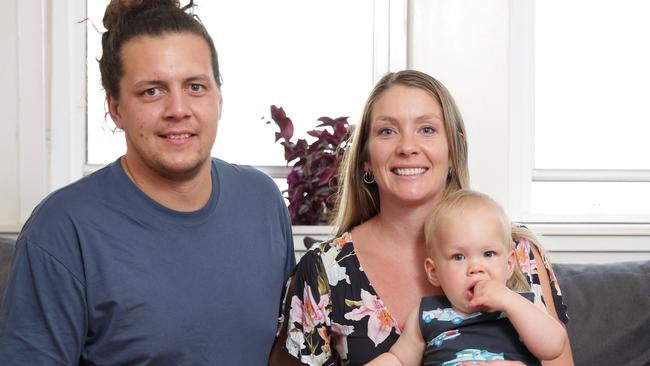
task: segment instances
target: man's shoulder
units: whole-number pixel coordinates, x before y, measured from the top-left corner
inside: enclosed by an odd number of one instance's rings
[[[216,175],[221,187],[237,191],[244,190],[248,193],[251,193],[251,190],[259,191],[266,194],[273,193],[279,193],[279,189],[270,176],[266,173],[252,166],[236,164],[230,163],[214,157],[212,160],[213,173],[216,169]]]
[[[42,229],[47,227],[50,230],[56,227],[61,227],[76,217],[83,217],[87,215],[91,215],[96,208],[95,202],[99,200],[103,200],[102,196],[107,192],[107,187],[114,185],[110,182],[106,182],[107,177],[110,173],[110,165],[54,191],[48,195],[35,207],[23,228],[23,232],[27,232],[36,229],[34,228]]]
[[[224,175],[228,177],[241,178],[252,178],[264,180],[271,180],[270,176],[258,169],[252,166],[248,165],[236,164],[227,162],[218,158],[212,158],[212,165],[214,170],[215,168],[220,175]]]
[[[114,184],[108,181],[111,177],[111,173],[112,165],[108,165],[96,171],[54,191],[44,198],[40,205],[46,205],[57,206],[61,205],[66,206],[73,206],[76,204],[86,202],[103,193],[106,193],[108,187],[114,187]]]

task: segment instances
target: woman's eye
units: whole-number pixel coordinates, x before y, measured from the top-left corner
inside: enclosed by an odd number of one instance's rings
[[[394,134],[394,131],[392,129],[388,128],[383,128],[379,130],[379,135],[382,136],[388,136]]]
[[[494,251],[486,251],[484,254],[485,257],[491,257],[496,256],[496,252]]]
[[[435,133],[436,131],[433,127],[429,126],[428,126],[421,128],[421,132],[428,135],[431,134]]]
[[[464,259],[465,257],[464,255],[460,254],[455,254],[451,256],[454,261],[460,261]]]

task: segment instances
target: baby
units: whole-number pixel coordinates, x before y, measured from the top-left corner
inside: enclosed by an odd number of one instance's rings
[[[486,195],[471,190],[462,190],[445,197],[427,219],[425,233],[428,257],[424,264],[429,281],[443,290],[445,296],[423,297],[419,308],[414,309],[409,316],[399,339],[388,351],[366,365],[437,365],[452,366],[467,362],[502,360],[518,360],[527,365],[540,365],[539,360],[549,360],[560,356],[567,338],[565,328],[547,313],[540,301],[533,302],[533,293],[516,293],[530,288],[520,271],[515,256],[509,220],[498,203]]]

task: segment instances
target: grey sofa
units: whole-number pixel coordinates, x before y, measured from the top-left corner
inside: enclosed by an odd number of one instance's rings
[[[605,264],[555,264],[554,269],[563,293],[564,300],[567,305],[570,319],[567,327],[576,365],[581,366],[613,365],[642,366],[650,366],[650,261],[633,261]]]
[[[569,309],[570,320],[568,324],[568,330],[576,366],[635,366],[650,365],[650,261],[603,264],[555,264],[554,268],[563,292],[564,299]],[[3,293],[14,245],[12,238],[0,238],[0,298]]]

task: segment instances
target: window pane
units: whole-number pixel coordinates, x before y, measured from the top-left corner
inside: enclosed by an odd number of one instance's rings
[[[108,0],[94,0],[87,2],[87,15],[90,21],[86,22],[87,38],[87,99],[87,144],[86,151],[88,164],[105,164],[111,162],[126,152],[126,145],[123,133],[115,130],[115,126],[107,112],[105,101],[105,95],[102,87],[97,59],[101,58],[101,32],[105,30],[102,24],[102,20]]]
[[[273,180],[276,184],[281,192],[283,197],[286,197],[286,193],[284,193],[288,188],[288,186],[287,179],[283,178],[274,178]],[[287,204],[289,203],[288,200],[284,199]]]
[[[650,169],[650,144],[647,140],[650,133],[650,115],[646,106],[650,96],[650,43],[647,38],[650,33],[650,2],[639,0],[614,0],[602,1],[580,0],[544,0],[535,2],[535,149],[535,167],[539,169]]]
[[[372,86],[373,64],[373,1],[367,0],[350,2],[341,0],[323,2],[247,0],[249,1],[199,1],[198,13],[212,36],[219,55],[220,66],[223,77],[223,111],[213,155],[231,162],[255,165],[285,165],[282,147],[274,141],[275,124],[265,125],[264,120],[270,117],[270,104],[283,107],[294,123],[298,137],[306,137],[304,132],[318,125],[317,118],[324,116],[332,117],[349,116],[352,124],[359,118],[364,101]],[[113,160],[125,151],[122,133],[113,134],[110,130],[111,122],[103,125],[103,96],[90,96],[99,90],[99,76],[94,58],[99,54],[99,36],[94,40],[89,36],[94,32],[89,30],[88,163],[106,163]],[[96,24],[100,24],[106,1],[89,1],[89,15]]]
[[[650,215],[650,182],[533,182],[532,187],[532,211],[538,214],[558,214],[590,216],[611,215]]]

